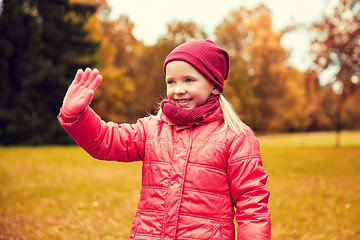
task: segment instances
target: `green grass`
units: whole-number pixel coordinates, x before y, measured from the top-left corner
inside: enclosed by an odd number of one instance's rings
[[[60,239],[127,239],[138,201],[141,179],[141,163],[127,163],[105,162],[94,160],[78,147],[51,146],[53,147],[22,147],[0,148],[0,240],[21,239],[37,240]],[[286,239],[335,240],[360,239],[360,173],[360,132],[345,132],[341,134],[342,145],[339,149],[335,147],[335,133],[289,134],[259,136],[264,165],[269,173],[268,186],[271,192],[269,207],[272,213],[272,240]]]

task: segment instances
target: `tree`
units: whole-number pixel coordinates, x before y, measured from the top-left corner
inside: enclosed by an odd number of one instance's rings
[[[99,66],[100,72],[104,79],[95,94],[95,98],[92,105],[96,112],[105,120],[119,122],[131,122],[135,120],[139,117],[138,112],[132,107],[134,102],[138,101],[135,80],[138,68],[137,63],[139,52],[142,47],[142,43],[138,42],[135,38],[132,33],[134,25],[127,16],[121,16],[117,19],[113,20],[108,19],[111,9],[107,6],[106,1],[101,3],[96,14],[90,18],[86,27],[94,38],[100,42],[99,54],[102,60]]]
[[[296,91],[304,87],[303,77],[295,68],[290,68],[287,64],[288,52],[281,46],[280,42],[283,32],[277,33],[272,30],[271,21],[271,12],[266,6],[261,5],[252,10],[241,8],[230,13],[218,27],[216,30],[217,42],[222,46],[229,50],[232,59],[242,57],[247,70],[235,75],[235,71],[239,71],[239,68],[231,67],[231,77],[244,78],[238,83],[247,84],[251,86],[240,85],[236,88],[241,89],[245,87],[248,91],[232,91],[230,95],[237,94],[237,99],[242,99],[243,103],[240,111],[240,115],[244,115],[244,119],[252,119],[251,125],[255,130],[264,131],[280,131],[293,130],[299,128],[300,119],[299,110],[295,106],[304,106],[300,99],[291,98],[291,94],[303,94]],[[245,108],[252,108],[251,113],[245,113]],[[229,82],[238,80],[231,78]],[[298,118],[291,120],[288,118]],[[288,81],[292,81],[291,85]],[[251,118],[248,114],[252,114]]]
[[[282,131],[302,131],[306,129],[307,125],[307,120],[306,116],[304,112],[307,103],[306,99],[305,78],[306,74],[300,72],[295,68],[291,66],[284,66],[284,79],[285,84],[283,93],[281,93],[281,100],[278,106],[278,115],[280,115],[281,122],[280,120],[281,125],[279,129]]]
[[[91,39],[83,27],[87,19],[96,9],[95,5],[83,4],[70,4],[64,0],[3,0],[3,9],[0,16],[0,70],[2,74],[0,90],[0,144],[31,144],[54,143],[68,143],[72,142],[59,125],[56,119],[64,95],[68,86],[72,80],[77,69],[95,65],[97,61],[96,51],[98,44]]]
[[[255,97],[255,95],[248,72],[248,63],[241,57],[239,53],[231,54],[230,65],[229,80],[224,82],[224,96],[231,102],[235,109],[239,114],[240,119],[244,122],[251,126],[254,126],[254,123],[258,123],[261,121],[260,116],[259,107],[260,103],[259,99]]]
[[[332,127],[332,113],[332,104],[333,98],[328,86],[322,86],[320,85],[317,72],[314,70],[310,70],[305,73],[304,82],[305,80],[305,97],[306,105],[304,113],[305,117],[305,131],[319,131],[330,130]]]
[[[335,69],[335,75],[327,79],[328,84],[332,84],[334,92],[338,94],[338,104],[335,117],[335,128],[338,133],[341,131],[342,125],[341,115],[342,107],[348,98],[352,96],[359,89],[360,75],[360,23],[360,2],[356,0],[340,0],[332,13],[324,17],[323,20],[314,24],[311,29],[314,33],[314,37],[312,41],[312,51],[315,56],[316,69],[319,73]],[[341,144],[337,141],[337,145]]]

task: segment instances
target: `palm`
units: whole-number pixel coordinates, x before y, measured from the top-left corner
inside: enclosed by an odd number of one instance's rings
[[[74,80],[68,89],[63,102],[63,109],[65,113],[70,116],[73,116],[79,113],[89,105],[93,99],[94,93],[97,88],[101,82],[102,78],[97,69],[92,70],[88,68],[83,72],[82,70],[78,70]]]

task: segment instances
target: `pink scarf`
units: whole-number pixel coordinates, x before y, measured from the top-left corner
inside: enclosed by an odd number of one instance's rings
[[[220,104],[218,98],[214,95],[210,95],[206,102],[202,105],[193,109],[183,109],[175,105],[168,100],[164,100],[161,105],[162,111],[167,118],[174,123],[180,125],[187,125],[202,120],[205,115],[214,111],[218,108]]]

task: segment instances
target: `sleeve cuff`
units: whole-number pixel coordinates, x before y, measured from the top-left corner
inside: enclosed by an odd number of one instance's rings
[[[85,109],[81,111],[81,112],[76,115],[71,116],[67,115],[63,109],[63,107],[61,107],[60,110],[60,112],[58,116],[58,119],[65,123],[72,123],[76,121],[81,113],[84,112]]]

